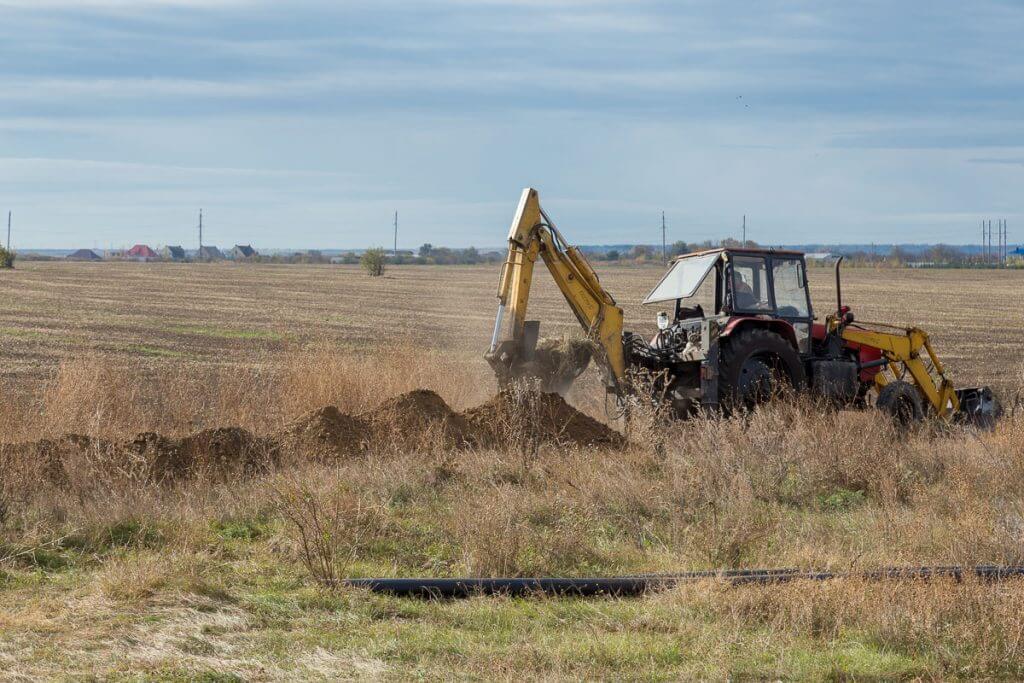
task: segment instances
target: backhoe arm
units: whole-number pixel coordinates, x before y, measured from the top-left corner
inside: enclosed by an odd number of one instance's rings
[[[517,376],[532,361],[539,323],[527,321],[526,317],[536,260],[540,256],[566,301],[598,351],[598,359],[605,372],[606,386],[617,391],[625,381],[625,362],[622,341],[623,313],[611,295],[602,287],[596,274],[580,251],[567,244],[541,207],[537,191],[528,187],[523,192],[508,237],[508,255],[502,267],[498,290],[499,305],[491,345],[486,357],[502,380]]]
[[[900,366],[909,372],[917,389],[938,416],[947,418],[955,414],[960,408],[960,401],[951,381],[946,377],[944,367],[934,350],[926,333],[917,328],[908,328],[893,332],[869,329],[859,326],[848,326],[842,329],[842,338],[849,342],[879,349],[883,357],[888,360],[888,369],[897,377],[905,376]],[[889,379],[885,374],[879,373],[875,375],[875,383],[880,387],[888,383]],[[926,357],[930,363],[931,368],[923,361]],[[874,327],[889,327],[874,323]]]

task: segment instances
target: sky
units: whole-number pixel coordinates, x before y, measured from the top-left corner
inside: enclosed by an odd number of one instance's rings
[[[358,248],[391,244],[393,213],[399,212],[399,245],[501,246],[523,186],[537,187],[546,210],[570,241],[583,244],[660,242],[661,211],[666,213],[668,239],[692,242],[736,236],[746,214],[749,237],[764,244],[979,242],[981,219],[1007,219],[1011,244],[1024,239],[1020,201],[1024,164],[1024,3],[986,0],[910,2],[734,2],[554,0],[0,0],[0,208],[13,211],[15,249],[180,244],[195,248],[198,210],[204,210],[204,244],[251,243],[259,248]]]

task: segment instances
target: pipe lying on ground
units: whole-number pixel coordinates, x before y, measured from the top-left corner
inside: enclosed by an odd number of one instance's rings
[[[858,579],[867,581],[948,578],[959,582],[970,575],[980,580],[993,581],[1024,576],[1024,566],[979,565],[975,566],[945,566],[893,567],[857,572],[819,572],[790,569],[760,569],[687,572],[675,574],[650,574],[614,577],[564,578],[545,577],[537,578],[368,578],[343,580],[344,585],[397,596],[434,599],[451,598],[464,598],[481,595],[499,595],[515,597],[544,595],[588,597],[609,595],[620,597],[641,595],[648,592],[668,589],[680,584],[704,580],[723,580],[735,585],[750,584],[775,584],[799,580],[820,581],[836,579]]]

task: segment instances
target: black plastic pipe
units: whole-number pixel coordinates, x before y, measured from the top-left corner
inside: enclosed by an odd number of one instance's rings
[[[372,578],[343,580],[344,585],[397,596],[434,599],[463,598],[481,595],[500,595],[516,597],[545,595],[591,597],[604,595],[626,597],[671,588],[682,583],[714,579],[727,581],[734,585],[751,584],[774,584],[800,580],[821,581],[846,578],[870,581],[915,579],[919,580],[942,577],[951,578],[958,582],[969,576],[991,581],[1024,576],[1024,566],[979,565],[971,567],[947,566],[894,567],[858,572],[819,572],[790,569],[761,569],[689,572],[674,574],[651,574],[615,577],[565,578],[544,577],[538,578]]]

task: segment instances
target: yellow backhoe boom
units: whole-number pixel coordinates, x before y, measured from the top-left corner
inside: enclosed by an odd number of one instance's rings
[[[901,366],[910,374],[921,395],[931,406],[937,416],[947,419],[958,412],[960,405],[959,398],[951,381],[946,377],[944,367],[934,351],[927,334],[918,328],[891,328],[900,332],[890,332],[864,328],[863,324],[843,327],[841,337],[848,342],[879,349],[883,357],[889,361],[887,367],[896,378],[904,376]],[[880,388],[889,383],[889,378],[880,371],[875,377],[875,383]],[[892,327],[876,323],[866,323],[875,327]],[[924,361],[925,357],[931,362],[931,371]]]
[[[597,276],[581,252],[575,247],[568,245],[541,207],[537,190],[527,187],[523,191],[508,237],[508,255],[502,267],[497,296],[499,303],[492,341],[487,357],[499,373],[514,374],[516,369],[534,350],[527,347],[536,343],[536,338],[528,339],[526,318],[536,259],[540,256],[562,294],[588,336],[598,350],[598,360],[605,370],[606,384],[617,391],[625,381],[625,361],[622,343],[623,312],[614,299],[601,285]],[[504,327],[506,314],[509,318],[507,332]]]

